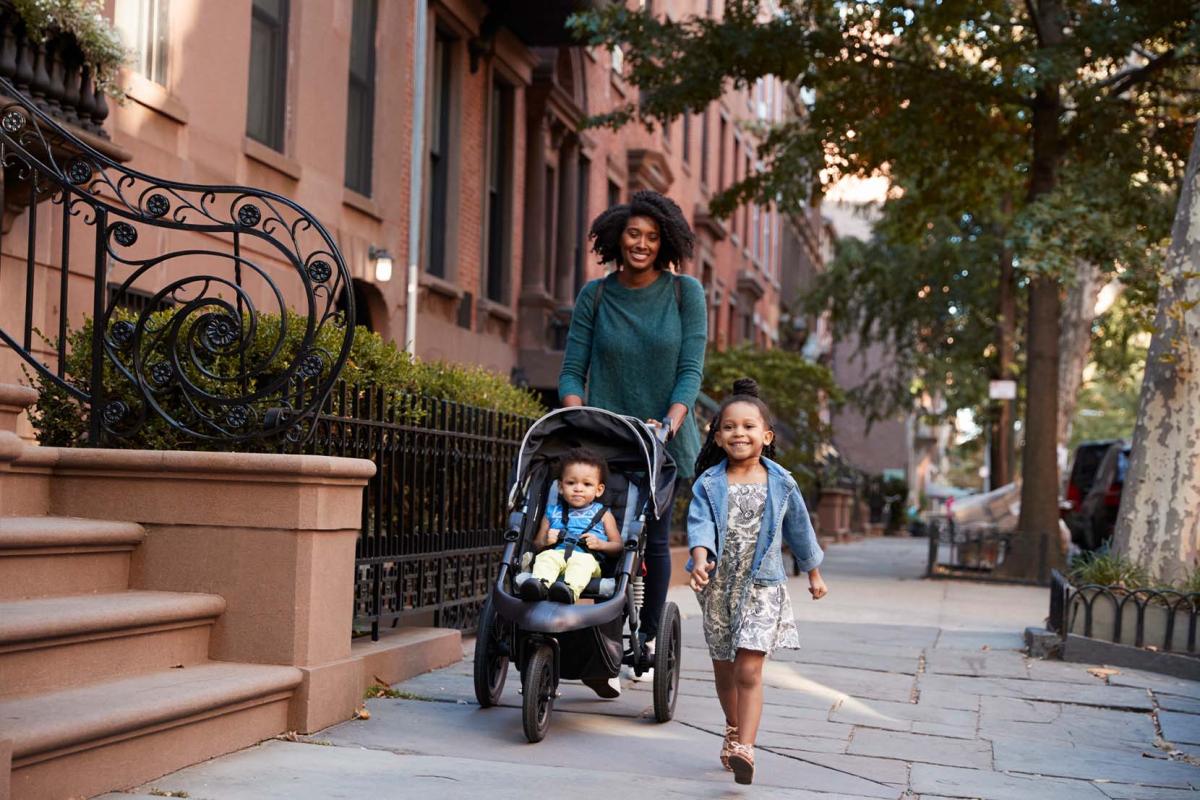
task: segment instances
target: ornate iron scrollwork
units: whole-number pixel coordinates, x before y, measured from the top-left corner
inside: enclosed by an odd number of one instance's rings
[[[90,375],[66,372],[66,314],[78,325],[80,309],[66,309],[67,291],[63,290],[57,366],[44,363],[29,343],[32,328],[54,330],[44,319],[25,319],[24,339],[0,329],[0,339],[49,380],[82,404],[92,420],[88,444],[96,445],[136,435],[148,425],[167,426],[178,440],[242,442],[267,438],[296,442],[312,431],[309,419],[318,409],[346,363],[353,337],[354,311],[349,271],[330,234],[310,213],[286,197],[252,188],[190,184],[164,180],[122,166],[79,140],[1,78],[0,92],[16,99],[0,108],[0,160],[7,194],[27,193],[30,230],[36,229],[36,214],[60,213],[52,264],[29,264],[30,276],[60,270],[63,283],[88,260],[96,282]],[[123,305],[129,296],[146,298],[135,312]]]

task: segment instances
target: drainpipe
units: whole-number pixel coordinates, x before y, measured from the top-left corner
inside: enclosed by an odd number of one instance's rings
[[[410,164],[410,184],[407,285],[405,349],[411,356],[416,354],[417,310],[416,306],[418,291],[422,200],[423,196],[424,124],[426,97],[427,3],[423,0],[415,3],[413,63],[414,95],[412,146]]]

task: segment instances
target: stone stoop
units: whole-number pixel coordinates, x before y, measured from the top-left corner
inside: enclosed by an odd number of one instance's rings
[[[300,668],[210,661],[210,634],[227,606],[223,598],[215,594],[129,590],[130,559],[146,532],[137,524],[54,517],[0,517],[0,799],[33,800],[87,796],[136,784],[199,761],[248,746],[288,730],[290,703],[303,679]]]

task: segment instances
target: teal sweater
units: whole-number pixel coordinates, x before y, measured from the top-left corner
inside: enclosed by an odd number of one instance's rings
[[[677,464],[680,477],[691,478],[701,442],[693,410],[700,389],[707,336],[706,302],[703,287],[696,279],[663,271],[654,283],[639,289],[625,288],[613,274],[587,283],[576,300],[558,384],[560,399],[577,394],[589,405],[642,419],[662,419],[673,404],[682,402],[690,411],[668,448]],[[599,310],[595,308],[596,287],[602,279],[605,283]],[[679,302],[672,283],[681,280]]]

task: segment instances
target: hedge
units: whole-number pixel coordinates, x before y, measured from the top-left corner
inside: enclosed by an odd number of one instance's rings
[[[399,402],[403,396],[421,395],[525,417],[538,417],[546,410],[532,393],[512,386],[507,379],[484,368],[417,359],[362,326],[356,328],[350,354],[340,376],[348,385],[368,391],[381,389],[400,415],[408,415],[408,422],[418,422],[413,404]],[[50,379],[36,372],[29,376],[40,397],[29,415],[42,444],[49,446],[86,446],[88,435],[88,413],[81,403]],[[277,441],[230,442],[197,440],[179,432],[154,413],[145,413],[143,423],[127,437],[106,436],[106,447],[159,450],[170,449],[201,450],[277,451],[284,445]],[[289,311],[286,331],[280,343],[281,316],[277,314],[257,314],[253,339],[244,356],[247,364],[266,363],[282,366],[292,363],[303,340],[307,319]],[[65,380],[90,395],[92,321],[89,317],[68,334]],[[221,379],[237,376],[242,356],[204,354],[199,366],[183,358],[190,380],[218,394],[231,394],[230,389],[221,389]],[[104,399],[123,401],[138,417],[146,411],[140,393],[107,358],[104,362]],[[326,378],[342,342],[343,328],[327,324],[317,332],[316,349],[333,355],[322,360],[322,378]],[[180,390],[168,387],[154,394],[157,401],[172,415],[188,413]],[[167,345],[164,337],[153,344],[143,344],[143,364],[166,360]],[[149,315],[147,330],[162,330],[176,312],[169,309]],[[109,324],[109,339],[117,325],[137,322],[137,314],[118,308]],[[177,341],[188,341],[195,319],[183,321]],[[252,418],[279,401],[274,397],[259,408],[249,408]],[[120,351],[123,362],[130,363],[132,352]],[[275,347],[280,349],[274,360],[268,358]],[[249,387],[253,391],[256,382],[252,376]]]

